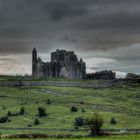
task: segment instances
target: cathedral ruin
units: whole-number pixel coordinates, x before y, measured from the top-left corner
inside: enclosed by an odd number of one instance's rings
[[[37,57],[37,50],[34,48],[32,52],[32,76],[35,77],[42,77],[57,78],[61,78],[78,79],[82,79],[86,78],[86,65],[84,61],[82,59],[78,60],[77,55],[72,51],[61,50],[57,49],[56,51],[51,53],[51,61],[49,62],[43,62],[42,59]]]

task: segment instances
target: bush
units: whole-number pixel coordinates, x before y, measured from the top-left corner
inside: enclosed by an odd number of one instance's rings
[[[20,115],[19,112],[13,113],[10,111],[8,111],[7,114],[8,117],[11,117]]]
[[[39,119],[35,119],[34,121],[34,125],[39,125],[40,123]]]
[[[4,106],[1,108],[4,110],[7,108]]]
[[[9,110],[7,113],[7,116],[11,117],[12,115],[12,114]]]
[[[104,121],[101,115],[97,113],[96,113],[92,116],[94,117],[92,117],[88,120],[88,124],[90,128],[90,133],[92,136],[95,135],[100,135],[100,131],[102,126],[103,126]]]
[[[26,114],[25,113],[25,108],[23,107],[21,107],[19,114],[22,115]]]
[[[71,108],[71,112],[77,112],[78,111],[77,107],[73,106]]]
[[[32,125],[30,124],[28,124],[27,127],[32,127]]]
[[[8,121],[10,119],[6,116],[4,116],[0,118],[0,123],[4,123]]]
[[[80,104],[84,104],[83,100],[82,102],[81,100]]]
[[[82,111],[83,114],[85,111],[85,109],[83,107],[81,111]]]
[[[43,107],[38,107],[38,116],[40,117],[47,116],[46,109]]]
[[[51,100],[49,98],[47,101],[47,104],[51,104]]]
[[[20,105],[26,105],[27,103],[28,102],[24,102],[20,103]]]
[[[113,116],[110,121],[110,124],[114,124],[112,125],[117,124],[117,122],[115,118]]]
[[[79,117],[75,119],[75,121],[74,125],[77,126],[83,126],[85,123],[85,121],[83,117]]]

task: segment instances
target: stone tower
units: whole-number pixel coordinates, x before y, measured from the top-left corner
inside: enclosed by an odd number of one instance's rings
[[[36,77],[37,75],[37,50],[34,48],[32,52],[32,76]]]

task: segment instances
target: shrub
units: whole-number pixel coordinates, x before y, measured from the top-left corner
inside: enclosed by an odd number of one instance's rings
[[[47,104],[51,104],[51,100],[49,98],[47,101]]]
[[[84,104],[83,100],[82,102],[81,100],[80,104]]]
[[[11,117],[12,115],[12,114],[9,110],[7,113],[7,116]]]
[[[78,111],[77,107],[73,106],[71,108],[71,112],[77,112]]]
[[[92,117],[88,120],[88,124],[90,128],[90,134],[93,135],[100,135],[100,131],[102,126],[103,126],[104,121],[101,115],[97,113],[94,113],[93,117]]]
[[[85,121],[83,117],[77,117],[79,118],[75,118],[75,122],[74,125],[77,126],[83,126],[85,123]]]
[[[11,117],[14,116],[19,116],[20,115],[19,112],[14,112],[16,113],[11,113]]]
[[[4,116],[0,118],[0,123],[4,123],[8,121],[10,119],[6,116]]]
[[[25,113],[25,109],[26,108],[22,107],[21,106],[19,114],[22,115],[26,114]]]
[[[40,123],[39,119],[35,119],[34,121],[34,125],[39,125]]]
[[[79,129],[78,126],[75,126],[74,129],[77,130]]]
[[[117,122],[115,118],[113,116],[110,121],[111,124],[117,124]]]
[[[32,127],[32,125],[30,124],[28,124],[27,127]]]
[[[23,105],[26,105],[28,103],[26,102],[23,102],[19,104]]]
[[[20,115],[19,112],[13,113],[10,111],[8,111],[7,114],[8,117],[16,116]]]
[[[46,109],[43,107],[38,107],[38,116],[40,117],[47,116]]]
[[[7,108],[4,106],[1,108],[4,110]]]
[[[83,114],[85,111],[85,109],[83,107],[81,111],[82,111]]]

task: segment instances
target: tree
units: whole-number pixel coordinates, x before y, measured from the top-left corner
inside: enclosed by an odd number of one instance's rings
[[[110,121],[111,124],[117,124],[117,122],[115,118],[113,116]]]
[[[51,100],[49,99],[47,99],[47,104],[51,104]]]
[[[4,123],[8,121],[10,119],[6,116],[4,116],[0,118],[0,123]]]
[[[40,117],[47,116],[46,109],[43,107],[38,107],[38,116]]]
[[[22,107],[21,106],[19,114],[22,115],[26,114],[25,113],[25,109],[26,108]]]
[[[85,123],[85,121],[83,117],[77,117],[79,118],[75,118],[75,122],[74,125],[77,126],[83,126]]]
[[[4,106],[1,108],[4,110],[7,108]]]
[[[34,121],[34,125],[39,125],[40,123],[39,119],[36,118]]]
[[[83,114],[85,111],[85,109],[83,107],[81,111],[82,111]]]
[[[71,112],[77,112],[78,111],[77,107],[73,106],[71,108]]]
[[[97,113],[93,113],[95,114],[90,118],[88,120],[88,124],[90,128],[90,133],[92,136],[95,135],[100,135],[100,131],[102,126],[103,126],[104,121],[101,115]]]
[[[12,115],[12,114],[9,110],[7,113],[7,116],[11,117]]]

